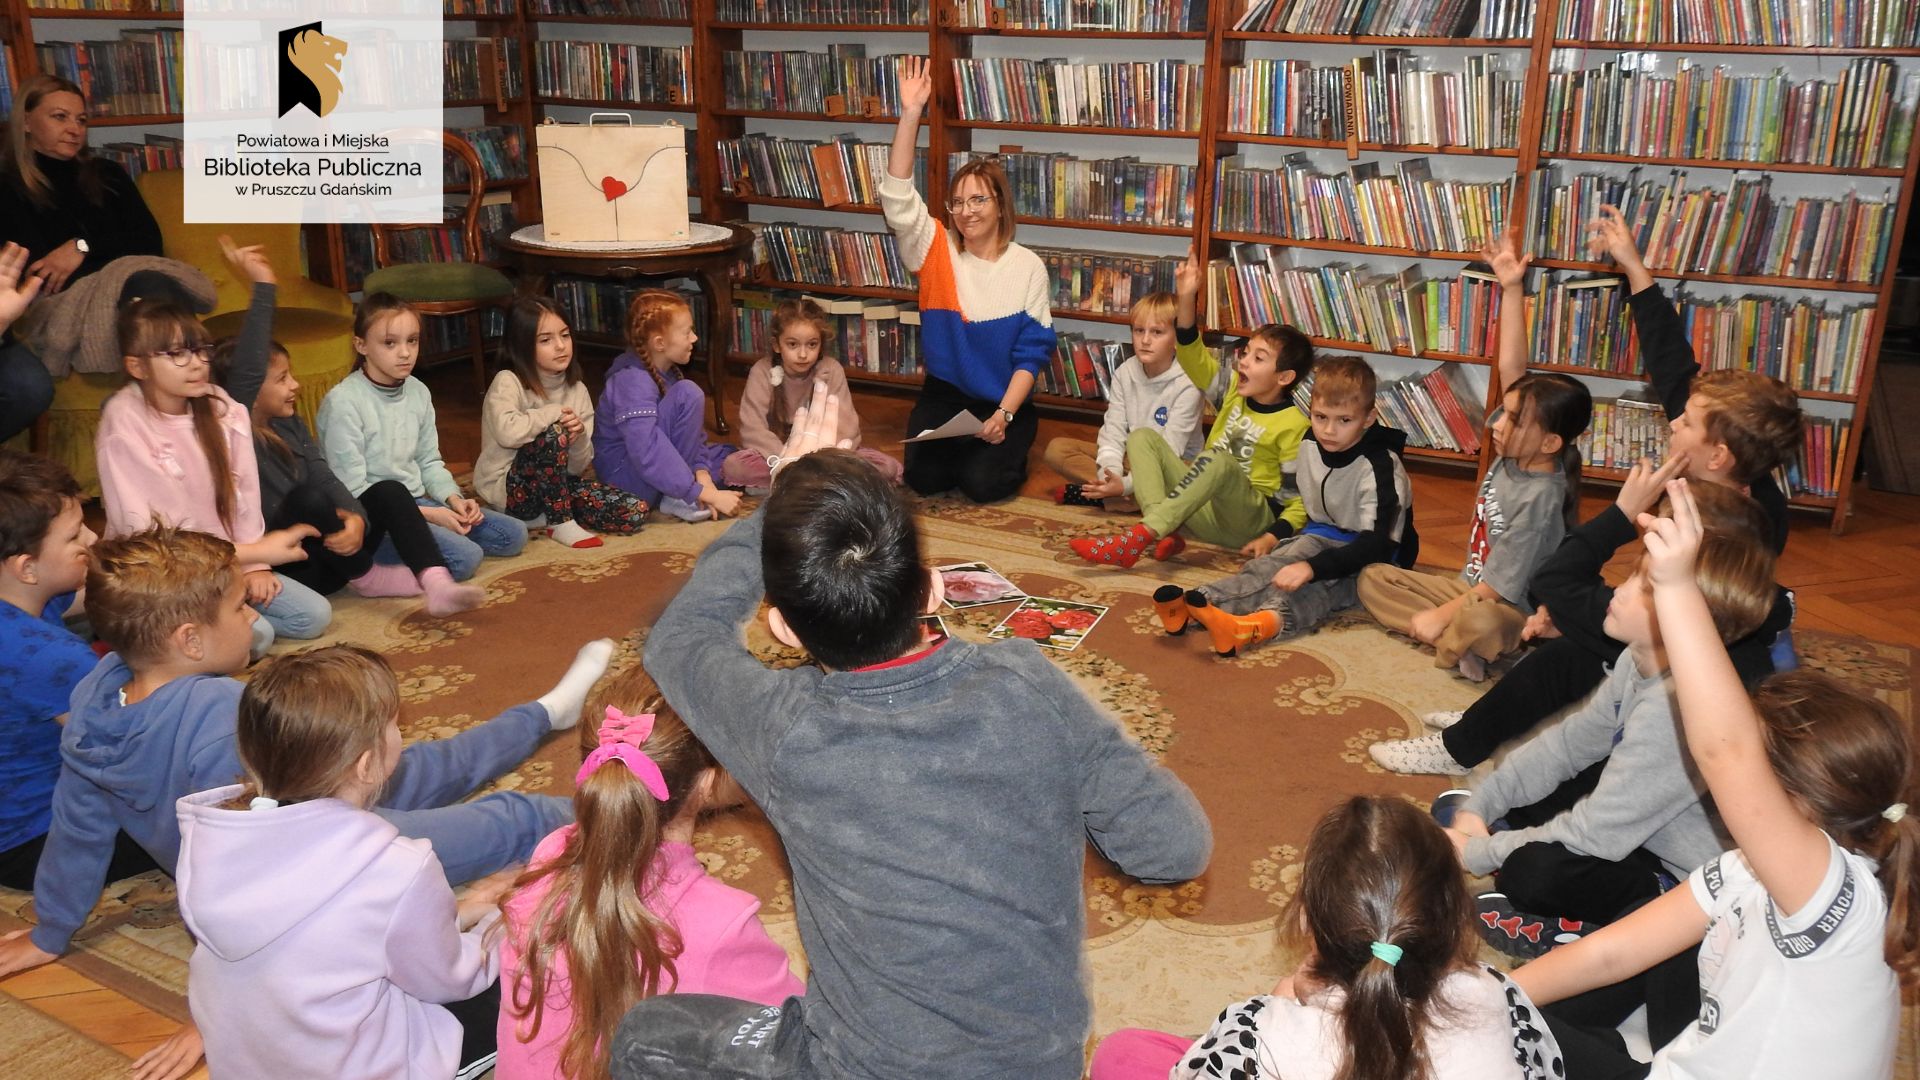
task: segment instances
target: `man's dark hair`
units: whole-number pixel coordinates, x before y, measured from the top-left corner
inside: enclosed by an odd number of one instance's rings
[[[852,451],[823,449],[784,467],[766,506],[761,561],[767,597],[815,660],[831,670],[845,670],[884,662],[903,655],[919,641],[918,619],[924,612],[931,582],[921,560],[918,526],[899,489]]]

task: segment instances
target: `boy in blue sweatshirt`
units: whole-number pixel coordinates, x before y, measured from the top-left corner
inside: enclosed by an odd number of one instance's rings
[[[1091,1012],[1080,977],[1084,932],[1081,877],[1088,841],[1125,872],[1147,881],[1181,881],[1203,871],[1212,847],[1209,825],[1192,793],[1140,749],[1029,641],[978,645],[950,638],[924,641],[917,619],[942,601],[937,577],[923,563],[915,518],[895,486],[850,451],[805,452],[830,442],[838,405],[821,383],[796,424],[764,508],[709,545],[687,585],[652,628],[644,663],[689,726],[770,817],[792,868],[798,930],[810,964],[807,994],[774,1008],[716,996],[665,994],[640,1002],[624,1019],[611,1045],[612,1075],[623,1080],[726,1076],[802,1078],[1001,1077],[1071,1080],[1081,1077]],[[774,636],[810,652],[819,666],[771,671],[746,650],[740,632],[765,595]]]
[[[1242,550],[1256,555],[1240,573],[1193,591],[1165,585],[1152,594],[1156,610],[1170,636],[1181,634],[1195,621],[1207,630],[1217,654],[1223,657],[1272,638],[1297,636],[1315,628],[1333,612],[1357,603],[1357,573],[1368,564],[1388,561],[1410,568],[1419,549],[1412,525],[1410,482],[1401,459],[1406,434],[1378,423],[1373,413],[1378,380],[1370,366],[1357,357],[1332,357],[1316,364],[1309,406],[1310,429],[1301,444],[1295,471],[1308,522],[1298,535],[1280,539],[1291,527],[1280,523]]]
[[[38,926],[0,938],[0,977],[57,959],[88,916],[103,888],[117,830],[126,832],[164,872],[173,873],[180,844],[174,802],[185,795],[237,782],[243,773],[233,744],[241,683],[227,676],[246,668],[255,613],[246,603],[244,578],[234,571],[232,544],[205,534],[161,527],[95,545],[87,581],[88,608],[96,631],[113,649],[76,688],[60,742],[61,770],[53,792],[52,821],[33,885]],[[504,792],[459,805],[448,805],[526,758],[550,731],[573,727],[588,691],[612,655],[611,641],[589,642],[555,690],[454,738],[421,742],[405,750],[379,811],[405,835],[431,841],[451,882],[466,882],[525,859],[542,836],[572,819],[569,799]]]

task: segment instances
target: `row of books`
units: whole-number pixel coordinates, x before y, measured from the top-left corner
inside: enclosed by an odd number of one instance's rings
[[[824,343],[827,352],[851,372],[897,375],[913,375],[922,368],[920,313],[914,305],[884,300],[839,299],[811,296],[828,316],[830,341]],[[731,348],[735,353],[758,358],[772,354],[771,325],[774,310],[785,300],[801,298],[803,294],[781,290],[735,289]]]
[[[451,205],[448,209],[448,224],[442,227],[403,230],[389,234],[389,264],[462,261],[468,258],[464,237],[459,227],[459,216],[465,208]],[[374,246],[371,231],[366,225],[342,225],[341,234],[348,281],[359,282],[375,269]],[[501,256],[496,240],[499,233],[510,231],[516,224],[511,201],[484,203],[479,216],[482,246],[481,261],[498,261]]]
[[[1164,3],[1147,3],[1140,0],[958,0],[954,5],[956,24],[963,27],[1056,30],[1113,31],[1143,33],[1168,33],[1205,30],[1207,7],[1205,0],[1170,0]]]
[[[1201,65],[1169,59],[1116,63],[1076,63],[1061,59],[960,58],[953,61],[958,90],[958,106],[962,120],[1031,125],[1085,126],[1193,132],[1199,130],[1203,102]]]
[[[496,96],[496,73],[500,80],[499,90],[508,98],[518,98],[525,93],[525,72],[518,40],[513,38],[449,38],[442,41],[445,58],[443,93],[448,101],[490,99]]]
[[[727,108],[852,115],[897,115],[899,110],[898,57],[891,55],[867,57],[864,44],[829,45],[827,52],[751,50],[725,53],[721,59]]]
[[[470,318],[465,314],[454,316],[428,316],[423,319],[421,352],[429,357],[439,354],[455,354],[464,352],[470,348],[472,340],[472,327]],[[505,311],[499,308],[484,309],[479,313],[482,340],[488,342],[498,341],[505,336]]]
[[[717,0],[715,9],[717,19],[724,22],[781,23],[826,23],[856,27],[861,24],[926,25],[927,7],[909,0]]]
[[[1628,43],[1668,43],[1870,48],[1920,47],[1920,8],[1907,0],[1562,0],[1556,25],[1557,38]]]
[[[1762,294],[1722,297],[1695,297],[1683,290],[1674,298],[1692,348],[1702,368],[1753,370],[1776,377],[1796,389],[1850,395],[1856,393],[1874,310],[1870,303],[1842,304]],[[1544,362],[1633,377],[1643,369],[1626,310],[1624,281],[1615,277],[1552,280],[1531,302],[1529,318],[1533,356]]]
[[[1790,493],[1837,499],[1851,427],[1845,419],[1803,415],[1803,439],[1800,449],[1786,467],[1787,482],[1784,486]]]
[[[949,156],[949,176],[969,159],[995,157],[1010,179],[1017,214],[1027,217],[1116,224],[1187,228],[1194,223],[1194,165],[1144,162],[1135,157],[1085,158],[1065,153],[1005,152],[994,155],[961,151]]]
[[[1478,454],[1486,415],[1480,397],[1460,364],[1443,363],[1423,374],[1411,374],[1377,383],[1376,407],[1383,422],[1406,433],[1409,447]]]
[[[147,134],[142,142],[119,141],[96,145],[91,148],[94,156],[116,163],[131,175],[150,170],[179,169],[183,167],[183,141],[180,137],[157,134]]]
[[[691,45],[657,46],[589,41],[544,40],[534,42],[534,94],[544,97],[659,104],[690,104],[692,100],[691,72],[692,66]]]
[[[456,18],[460,16],[484,15],[511,16],[516,10],[515,0],[443,0],[443,12],[449,18]]]
[[[1781,68],[1767,74],[1738,75],[1725,65],[1708,68],[1684,58],[1673,75],[1660,74],[1658,53],[1626,53],[1593,69],[1566,70],[1561,49],[1548,82],[1541,149],[1551,153],[1598,153],[1630,156],[1808,164],[1850,168],[1903,166],[1912,132],[1915,101],[1920,101],[1920,72],[1904,75],[1890,58],[1860,57],[1849,61],[1836,79],[1796,82]]]
[[[1382,172],[1380,161],[1361,162],[1346,172],[1329,174],[1315,167],[1304,153],[1288,154],[1279,169],[1246,169],[1237,155],[1218,160],[1215,189],[1215,228],[1227,232],[1248,232],[1301,240],[1327,240],[1438,252],[1474,252],[1503,230],[1512,206],[1513,180],[1467,181],[1432,177],[1430,161],[1424,157],[1403,159],[1390,174]]]
[[[13,76],[11,70],[11,48],[0,47],[0,115],[11,115],[13,86]]]
[[[825,286],[845,285],[912,290],[916,284],[900,258],[895,240],[891,232],[867,232],[781,222],[749,223],[756,234],[753,260],[775,280]]]
[[[666,21],[687,21],[690,17],[690,0],[528,0],[530,15],[620,17],[654,19]],[[492,0],[505,3],[510,7],[513,0]]]
[[[1531,37],[1534,4],[1519,0],[1409,0],[1253,0],[1233,27],[1235,31],[1311,35],[1354,35],[1412,37],[1470,37],[1492,39]]]
[[[831,140],[798,139],[762,134],[749,134],[741,138],[722,140],[718,145],[721,190],[732,194],[818,201],[829,207],[851,204],[877,207],[879,185],[886,174],[890,147],[887,143],[865,142],[850,134],[835,135]],[[917,190],[924,190],[926,175],[926,149],[916,148],[914,182]]]
[[[80,87],[93,117],[180,113],[183,106],[181,91],[182,28],[150,27],[123,30],[117,39],[86,41],[56,41],[36,43],[35,51],[40,71],[68,79]]]
[[[1595,399],[1592,423],[1578,442],[1587,468],[1628,469],[1643,461],[1661,462],[1665,460],[1670,432],[1669,422],[1660,405],[1647,400],[1624,396],[1617,399]],[[1784,490],[1796,495],[1835,498],[1851,427],[1846,419],[1802,414],[1803,438],[1794,458],[1776,476]]]
[[[1460,71],[1434,69],[1431,60],[1404,49],[1380,49],[1339,66],[1315,66],[1304,60],[1252,59],[1228,71],[1226,128],[1231,132],[1340,141],[1350,138],[1371,143],[1470,147],[1480,149],[1517,147],[1525,74],[1514,69],[1515,57],[1498,53],[1467,56]]]
[[[562,275],[554,278],[550,287],[552,296],[576,335],[597,337],[618,342],[626,341],[627,315],[634,297],[642,291],[661,287],[679,293],[692,309],[693,324],[703,336],[709,324],[706,294],[687,280],[646,282],[622,281],[604,278]],[[695,345],[696,353],[703,353],[709,343],[703,340]]]
[[[1154,292],[1173,293],[1175,270],[1183,260],[1172,257],[1147,257],[1069,249],[1032,247],[1047,269],[1050,285],[1051,305],[1057,313],[1126,316],[1135,302]]]
[[[1770,197],[1773,176],[1734,176],[1729,189],[1694,184],[1682,169],[1643,177],[1639,166],[1624,175],[1581,174],[1562,179],[1558,166],[1547,166],[1530,175],[1528,204],[1532,221],[1528,250],[1547,258],[1574,260],[1586,259],[1588,226],[1606,205],[1620,209],[1649,268],[1724,275],[1793,277],[1812,280],[1877,283],[1885,272],[1898,200],[1890,193],[1867,198],[1852,190],[1839,197]]]
[[[483,177],[489,181],[517,180],[527,177],[527,156],[524,131],[519,124],[495,124],[460,129],[454,132],[464,138],[475,150],[481,163]],[[470,181],[465,162],[449,153],[444,166],[444,182],[448,184],[464,184]]]

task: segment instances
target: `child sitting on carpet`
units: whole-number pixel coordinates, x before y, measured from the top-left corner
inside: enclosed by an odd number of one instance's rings
[[[600,405],[605,420],[592,434],[600,478],[681,520],[698,521],[735,514],[741,496],[714,483],[734,446],[709,441],[705,431],[706,397],[700,387],[682,374],[696,340],[691,309],[684,297],[669,291],[653,289],[637,293],[628,310],[626,336],[630,350],[617,357],[609,368]]]
[[[1274,637],[1300,635],[1319,625],[1328,615],[1357,602],[1355,575],[1366,565],[1390,560],[1401,566],[1413,566],[1419,543],[1412,530],[1411,487],[1401,459],[1406,434],[1375,422],[1376,375],[1366,361],[1353,357],[1333,357],[1316,365],[1309,409],[1312,428],[1300,445],[1296,471],[1308,519],[1305,531],[1249,562],[1239,574],[1184,594],[1178,585],[1162,586],[1152,599],[1168,634],[1182,634],[1194,620],[1206,628],[1217,654],[1224,657]]]
[[[804,991],[804,984],[790,972],[788,954],[768,936],[758,917],[759,900],[708,875],[691,846],[696,823],[740,804],[741,790],[686,727],[639,666],[613,678],[590,698],[588,716],[605,716],[576,779],[575,821],[545,838],[503,904],[502,1001],[498,1017],[498,1080],[604,1077],[608,1048],[618,1022],[635,1003],[658,994],[715,994],[773,1006]]]
[[[1876,697],[1824,674],[1802,670],[1774,676],[1750,700],[1726,654],[1713,609],[1701,587],[1697,555],[1707,543],[1682,481],[1671,484],[1672,520],[1644,520],[1654,603],[1672,665],[1686,743],[1736,847],[1692,873],[1686,881],[1620,922],[1517,970],[1514,978],[1543,1004],[1630,977],[1698,943],[1701,1005],[1696,1022],[1655,1056],[1650,1068],[1630,1059],[1615,1032],[1562,1025],[1551,1006],[1547,1011],[1569,1060],[1569,1076],[1742,1077],[1761,1080],[1892,1075],[1904,983],[1912,983],[1920,937],[1920,822],[1911,811],[1920,801],[1908,722]]]
[[[1195,309],[1204,273],[1197,253],[1192,251],[1176,272],[1176,331],[1178,364],[1219,412],[1204,449],[1189,466],[1156,430],[1137,429],[1128,437],[1127,454],[1143,521],[1119,536],[1071,540],[1072,551],[1091,562],[1131,568],[1145,552],[1163,561],[1183,549],[1182,527],[1204,542],[1241,549],[1243,554],[1262,555],[1273,545],[1254,546],[1263,533],[1283,540],[1305,525],[1306,517],[1293,476],[1298,447],[1310,423],[1291,398],[1292,387],[1313,367],[1312,342],[1295,328],[1271,323],[1255,331],[1232,369],[1224,367],[1202,342]]]
[[[942,601],[938,575],[923,564],[919,530],[901,490],[853,454],[831,447],[838,406],[822,383],[796,423],[763,509],[707,546],[686,585],[652,628],[644,662],[694,732],[764,810],[780,834],[790,864],[799,932],[810,967],[807,994],[778,1008],[698,995],[653,996],[631,1009],[612,1042],[613,1075],[623,1080],[728,1076],[824,1076],[886,1080],[921,1075],[1078,1080],[1091,1013],[1080,977],[1084,941],[1082,875],[1089,840],[1123,872],[1153,883],[1188,879],[1204,869],[1212,842],[1205,816],[1186,786],[1148,757],[1032,643],[978,645],[953,638],[926,643],[919,619]],[[774,671],[746,650],[740,628],[766,598],[769,628],[782,643],[807,650],[819,666]]]
[[[46,457],[0,447],[0,886],[30,892],[50,824],[53,791],[60,764],[61,718],[67,714],[72,690],[94,667],[97,657],[87,643],[65,626],[64,616],[75,607],[86,579],[90,547],[96,538],[83,521],[80,488],[67,469]],[[135,844],[119,843],[114,851],[123,877],[152,867]]]
[[[491,382],[482,407],[482,445],[474,469],[474,490],[484,502],[530,524],[545,523],[553,539],[575,549],[603,546],[598,533],[629,535],[640,531],[649,508],[645,500],[584,475],[594,459],[594,405],[575,354],[571,330],[555,303],[546,297],[523,296],[515,300],[507,316],[503,349],[506,363]]]
[[[1118,367],[1109,382],[1105,415],[1095,444],[1066,437],[1054,438],[1044,450],[1043,461],[1070,482],[1054,492],[1056,503],[1115,508],[1134,493],[1134,481],[1127,469],[1127,446],[1134,431],[1156,432],[1181,460],[1192,459],[1200,449],[1203,400],[1196,386],[1176,362],[1176,296],[1157,291],[1136,302],[1129,313],[1134,355]]]
[[[230,542],[204,534],[162,527],[96,545],[87,579],[87,605],[95,630],[113,649],[74,691],[72,709],[61,737],[62,769],[55,786],[52,822],[34,886],[37,927],[0,938],[0,977],[61,956],[101,893],[117,830],[124,830],[169,874],[177,861],[179,836],[173,800],[232,782],[243,773],[234,748],[235,714],[243,685],[229,676],[246,668],[254,614]],[[553,691],[450,738],[422,741],[407,749],[377,811],[407,835],[430,840],[451,882],[472,880],[524,860],[540,839],[572,817],[565,799],[501,791],[467,803],[455,801],[524,760],[550,731],[573,727],[584,698],[612,655],[611,641],[587,643]]]
[[[478,884],[457,903],[433,844],[406,837],[372,808],[402,761],[398,681],[384,658],[364,649],[336,644],[274,658],[256,670],[240,697],[231,740],[246,782],[180,797],[175,805],[179,830],[178,897],[181,917],[196,942],[189,965],[188,997],[212,1075],[324,1080],[352,1077],[449,1077],[473,1059],[491,1057],[493,994],[475,1011],[440,1007],[481,995],[498,977],[498,957],[484,940],[507,882],[502,875]]]
[[[1688,760],[1673,718],[1670,660],[1653,607],[1645,557],[1613,596],[1606,621],[1606,633],[1626,644],[1609,677],[1579,711],[1514,749],[1469,795],[1449,822],[1467,872],[1478,876],[1495,872],[1501,892],[1482,895],[1483,930],[1493,946],[1513,956],[1532,956],[1555,945],[1552,918],[1610,923],[1721,852],[1726,845],[1703,799],[1705,789]],[[1696,573],[1723,642],[1742,638],[1765,619],[1774,601],[1773,556],[1760,535],[1730,531],[1711,533],[1702,544]],[[1581,775],[1603,762],[1596,779]],[[1502,819],[1506,827],[1491,832],[1488,823]]]
[[[725,459],[722,470],[724,483],[744,488],[748,493],[764,495],[770,484],[770,459],[776,458],[791,432],[794,414],[811,400],[815,381],[823,383],[840,402],[839,435],[864,459],[896,483],[903,475],[903,463],[877,450],[861,446],[861,425],[841,362],[825,353],[832,336],[827,314],[811,299],[788,299],[775,308],[769,327],[773,356],[756,361],[748,374],[739,407],[738,428],[742,448]]]
[[[1570,375],[1526,372],[1525,272],[1531,256],[1519,257],[1510,236],[1488,245],[1485,254],[1502,284],[1497,376],[1503,391],[1502,405],[1490,428],[1496,459],[1486,473],[1477,497],[1464,568],[1456,577],[1377,563],[1361,571],[1359,601],[1384,625],[1434,647],[1436,667],[1456,667],[1470,680],[1483,681],[1487,663],[1517,648],[1531,610],[1527,587],[1536,569],[1556,549],[1567,529],[1576,523],[1581,454],[1576,441],[1592,419],[1591,393]]]
[[[326,394],[318,414],[318,427],[329,466],[350,492],[361,497],[373,484],[390,479],[400,482],[421,506],[454,579],[463,581],[473,576],[484,556],[508,557],[520,553],[528,538],[525,524],[509,515],[485,509],[478,501],[464,495],[442,459],[435,411],[428,387],[412,375],[420,348],[421,321],[417,310],[389,293],[367,295],[356,308],[353,345],[360,358],[354,371]],[[380,561],[397,561],[391,536],[378,548]]]
[[[249,414],[259,478],[261,512],[270,530],[306,524],[319,531],[301,542],[307,558],[282,564],[276,575],[323,598],[346,586],[364,597],[424,597],[428,614],[442,618],[475,608],[486,602],[483,588],[456,583],[421,509],[403,484],[393,478],[373,483],[356,497],[333,473],[317,440],[296,410],[298,389],[287,350],[275,341],[265,357],[231,337],[215,345],[212,357],[212,376]],[[402,565],[377,563],[375,554],[389,536]]]
[[[1271,993],[1227,1006],[1211,1030],[1196,1041],[1155,1031],[1123,1029],[1102,1040],[1091,1063],[1090,1080],[1282,1080],[1331,1080],[1342,1077],[1423,1077],[1427,1080],[1557,1080],[1564,1075],[1554,1040],[1522,990],[1497,969],[1473,962],[1470,899],[1444,835],[1426,815],[1399,798],[1354,797],[1326,813],[1312,832],[1294,897],[1278,925],[1290,952],[1305,958]]]

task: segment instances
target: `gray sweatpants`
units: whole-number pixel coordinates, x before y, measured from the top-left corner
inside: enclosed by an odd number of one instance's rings
[[[1295,636],[1314,629],[1332,613],[1357,603],[1357,577],[1352,575],[1328,581],[1314,580],[1289,593],[1272,585],[1273,575],[1284,566],[1305,560],[1321,552],[1342,546],[1345,542],[1317,535],[1299,535],[1282,542],[1274,551],[1249,561],[1239,573],[1198,589],[1215,606],[1233,615],[1248,615],[1260,610],[1274,610],[1281,614],[1281,637]]]
[[[775,1007],[722,996],[695,994],[662,994],[640,1002],[627,1013],[615,1033],[610,1050],[610,1071],[615,1080],[811,1080],[828,1075],[810,1060],[811,1040],[800,1015],[806,999],[796,996]]]

